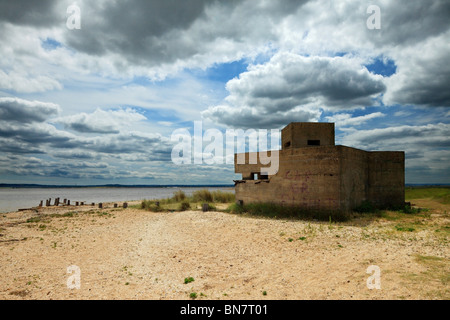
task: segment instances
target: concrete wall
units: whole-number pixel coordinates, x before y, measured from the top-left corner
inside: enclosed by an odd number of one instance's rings
[[[236,200],[241,200],[245,203],[262,202],[270,202],[279,204],[300,206],[306,209],[319,210],[330,210],[349,211],[361,205],[362,201],[369,201],[379,207],[400,206],[404,205],[404,177],[405,157],[404,152],[369,152],[344,146],[334,146],[334,123],[291,123],[282,130],[282,148],[279,152],[279,169],[277,173],[269,176],[257,176],[258,180],[254,181],[254,175],[260,173],[262,168],[267,167],[260,163],[258,153],[248,153],[235,156],[235,172],[242,174],[244,180],[236,184]],[[308,140],[320,140],[320,146],[308,146]]]
[[[380,207],[399,206],[404,206],[405,190],[405,178],[404,174],[405,170],[405,156],[404,152],[369,152],[368,164],[369,170],[368,182],[370,187],[368,191],[368,197],[370,201]]]
[[[308,140],[320,140],[320,146],[335,146],[335,128],[334,123],[291,123],[282,130],[282,149],[297,148],[309,147]]]
[[[280,151],[280,164],[278,174],[270,176],[268,180],[248,181],[236,184],[236,199],[241,200],[245,203],[262,202],[271,202],[286,205],[298,205],[308,209],[321,210],[325,209],[330,210],[336,210],[340,209],[340,170],[338,149],[334,147],[318,147],[314,148],[285,150]],[[244,166],[238,167],[245,172],[250,171]],[[253,165],[250,170],[255,170]]]
[[[280,151],[280,164],[278,173],[263,180],[254,181],[248,180],[236,185],[236,199],[241,200],[245,203],[264,202],[271,202],[286,205],[293,205],[313,210],[330,210],[349,211],[359,206],[362,202],[367,200],[380,207],[395,206],[400,206],[404,204],[404,152],[370,152],[343,146],[300,148]],[[260,169],[260,165],[242,165],[236,166],[235,172],[247,175]]]
[[[365,151],[343,146],[338,146],[340,161],[340,178],[341,210],[348,211],[359,206],[363,201],[368,200],[368,192],[369,188],[368,179],[369,170],[368,165],[368,153]]]

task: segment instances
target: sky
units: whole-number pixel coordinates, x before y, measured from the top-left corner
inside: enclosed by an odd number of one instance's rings
[[[143,184],[147,185],[204,184],[230,184],[241,176],[234,173],[234,166],[219,158],[213,163],[175,164],[171,155],[177,142],[171,137],[178,129],[193,135],[195,122],[201,122],[203,130],[218,130],[224,134],[230,129],[279,130],[291,122],[334,122],[336,127],[336,144],[372,151],[406,151],[405,178],[407,184],[450,183],[450,2],[446,0],[361,1],[357,0],[328,1],[322,0],[185,0],[98,0],[94,1],[0,0],[0,183],[26,183],[64,185]]]

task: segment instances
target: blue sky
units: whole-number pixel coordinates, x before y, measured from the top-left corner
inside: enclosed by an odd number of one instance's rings
[[[351,1],[312,0],[294,1],[173,1],[77,1],[81,16],[73,16],[66,11],[73,1],[0,1],[0,183],[81,184],[230,184],[239,177],[229,163],[176,165],[170,160],[174,144],[170,137],[178,128],[193,133],[194,121],[202,121],[203,129],[217,129],[224,133],[228,129],[281,129],[290,122],[334,122],[336,126],[336,143],[366,150],[397,150],[406,152],[406,183],[450,183],[450,129],[450,22],[450,4],[446,1],[433,0],[431,4],[421,1]],[[380,6],[380,29],[368,29],[368,5]],[[67,20],[80,18],[81,29],[68,29]]]

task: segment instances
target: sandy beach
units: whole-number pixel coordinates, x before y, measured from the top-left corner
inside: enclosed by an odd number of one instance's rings
[[[54,299],[190,299],[192,292],[197,294],[197,300],[242,299],[273,300],[294,299],[450,299],[448,280],[450,272],[448,241],[449,206],[418,199],[416,205],[432,208],[427,214],[414,217],[410,222],[414,230],[405,229],[408,219],[363,218],[344,223],[338,223],[278,220],[237,215],[221,212],[207,212],[195,211],[154,213],[131,207],[114,209],[111,203],[104,210],[89,206],[49,208],[4,214],[0,218],[0,299]],[[371,265],[379,266],[381,289],[368,289],[367,280],[371,275],[366,272]],[[69,266],[78,266],[80,271],[80,289],[68,289],[67,281],[72,275],[66,271]],[[185,278],[193,277],[192,282],[185,283]]]

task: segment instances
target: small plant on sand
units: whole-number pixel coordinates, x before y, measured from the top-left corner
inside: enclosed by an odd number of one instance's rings
[[[190,294],[190,298],[192,299],[196,299],[197,297],[197,293],[193,292],[191,293]]]
[[[396,225],[395,228],[398,231],[410,232],[414,232],[415,230],[415,228],[411,227],[402,226],[400,225]]]
[[[184,284],[187,284],[192,282],[196,280],[192,277],[189,277],[184,279]]]

